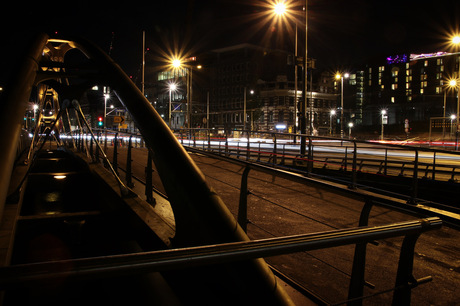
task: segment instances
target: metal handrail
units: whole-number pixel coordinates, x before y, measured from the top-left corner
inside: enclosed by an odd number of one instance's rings
[[[418,284],[414,282],[412,274],[412,262],[415,243],[421,233],[431,230],[439,229],[442,225],[441,220],[437,217],[370,227],[361,227],[323,232],[265,239],[220,244],[177,249],[81,259],[65,260],[56,262],[24,264],[0,268],[0,289],[8,289],[50,279],[61,278],[80,280],[132,274],[167,271],[174,269],[220,264],[231,262],[286,254],[304,251],[309,251],[352,244],[364,244],[377,240],[403,236],[405,237],[401,252],[396,280],[393,305],[410,305],[410,290]],[[69,265],[74,269],[64,270],[58,268]]]

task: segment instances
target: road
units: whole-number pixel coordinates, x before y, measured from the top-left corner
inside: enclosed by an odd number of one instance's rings
[[[251,239],[266,238],[324,231],[357,226],[363,203],[324,190],[251,171],[249,177],[248,218],[248,234]],[[459,232],[450,228],[444,227],[440,230],[422,234],[417,243],[414,264],[414,278],[433,276],[433,281],[412,290],[412,305],[455,305],[460,299],[460,261]],[[353,255],[354,246],[341,247],[267,258],[269,263],[330,303],[339,303],[346,299]],[[379,241],[378,246],[369,244],[367,254],[366,280],[375,285],[375,289],[365,288],[365,295],[372,295],[379,291],[394,288],[396,270],[402,238]],[[242,168],[236,165],[195,154],[190,155],[206,177],[208,182],[218,193],[235,216],[237,215]],[[371,211],[370,226],[415,219],[413,217],[383,208],[375,207]],[[145,149],[133,148],[133,173],[140,178],[144,178],[144,170],[147,153]],[[391,303],[392,292],[367,299],[363,305],[382,305]],[[122,169],[126,160],[126,150],[121,148],[118,157]],[[136,181],[136,189],[142,195],[143,185]],[[153,180],[160,183],[158,177]],[[159,184],[158,189],[163,189]]]

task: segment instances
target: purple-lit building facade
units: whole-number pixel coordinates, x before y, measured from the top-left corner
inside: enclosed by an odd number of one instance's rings
[[[457,104],[457,89],[448,88],[449,79],[458,78],[459,64],[459,53],[438,52],[426,54],[405,54],[387,57],[384,61],[375,65],[369,65],[356,73],[362,81],[352,89],[350,84],[347,89],[356,94],[351,98],[356,100],[356,113],[362,112],[362,125],[366,126],[382,124],[381,110],[386,109],[388,116],[388,124],[403,130],[406,118],[410,122],[414,132],[428,131],[430,118],[443,116],[444,96],[446,96],[446,117],[456,113]]]

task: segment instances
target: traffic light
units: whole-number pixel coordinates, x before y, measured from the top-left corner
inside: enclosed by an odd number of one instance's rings
[[[103,117],[101,116],[99,116],[98,119],[98,127],[103,127],[104,123],[103,121]]]

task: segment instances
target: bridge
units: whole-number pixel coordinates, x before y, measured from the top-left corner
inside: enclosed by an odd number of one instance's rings
[[[456,184],[457,167],[447,159],[458,159],[456,153],[407,148],[376,148],[368,143],[348,142],[308,137],[308,155],[297,154],[296,140],[275,134],[263,138],[272,140],[250,142],[255,134],[248,133],[246,141],[230,139],[227,134],[214,139],[210,132],[172,132],[140,91],[111,59],[91,43],[79,38],[53,38],[40,34],[33,43],[2,98],[1,129],[5,134],[0,141],[0,195],[2,262],[0,269],[0,288],[4,304],[79,304],[89,300],[102,303],[162,304],[261,304],[276,305],[339,304],[360,305],[366,300],[405,305],[426,299],[448,303],[457,300],[458,268],[454,264],[458,214],[456,205],[421,199],[419,191],[424,171],[433,183]],[[129,135],[91,128],[78,100],[84,92],[96,84],[111,86],[137,124],[141,135]],[[399,167],[398,174],[413,171],[409,179],[412,190],[402,198],[373,184],[366,186],[362,177],[363,170],[389,175]],[[31,94],[38,96],[40,114],[32,139],[22,127],[23,115]],[[361,147],[382,152],[384,159],[371,157]],[[78,61],[66,62],[66,52],[81,53]],[[393,160],[396,151],[413,161]],[[75,131],[68,123],[71,117],[80,123]]]

